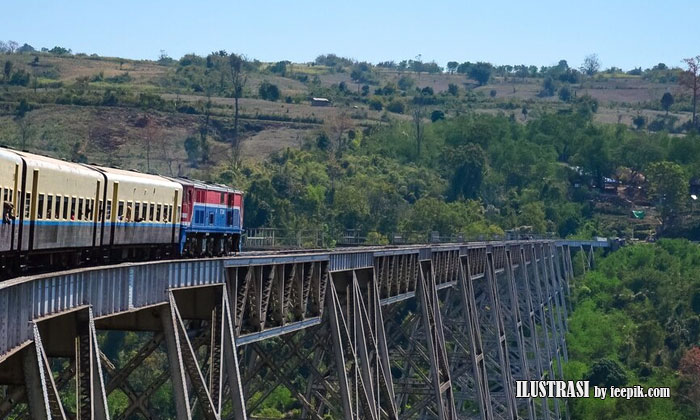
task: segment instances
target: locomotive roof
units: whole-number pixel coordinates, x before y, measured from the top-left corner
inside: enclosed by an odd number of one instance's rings
[[[242,193],[242,191],[235,189],[225,185],[220,184],[208,183],[207,182],[180,177],[166,177],[185,186],[191,186],[197,188],[204,189],[221,192],[236,193]]]

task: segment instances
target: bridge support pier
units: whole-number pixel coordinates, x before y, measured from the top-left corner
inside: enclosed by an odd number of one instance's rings
[[[57,318],[46,320],[47,324],[33,323],[33,343],[24,350],[23,363],[26,395],[30,417],[34,419],[68,419],[58,391],[74,376],[76,381],[76,405],[75,419],[86,419],[109,420],[109,415],[96,332],[91,308],[88,307]],[[74,358],[67,368],[59,377],[58,381],[54,379],[49,360],[50,355],[67,356]],[[46,336],[49,346],[45,347],[46,341],[41,336]],[[58,326],[63,328],[51,331]]]
[[[395,398],[381,308],[373,269],[346,273],[332,273],[327,296],[327,302],[336,368],[345,418],[379,419],[383,418],[398,419],[398,413],[395,403]],[[351,367],[348,373],[347,365]]]
[[[225,285],[211,287],[214,297],[211,303],[191,302],[192,296],[187,289],[178,292],[168,291],[169,303],[161,308],[161,316],[167,351],[178,419],[192,419],[192,410],[190,388],[194,391],[197,403],[206,419],[211,420],[219,420],[221,416],[224,388],[224,372],[226,376],[235,418],[245,420],[246,414],[238,362],[228,295]],[[188,299],[189,310],[195,317],[207,319],[210,339],[208,362],[209,371],[206,379],[197,357],[196,349],[188,335],[188,330],[178,305],[178,294],[183,294],[182,300]]]
[[[457,419],[449,365],[445,345],[444,330],[435,280],[435,269],[430,260],[424,260],[420,263],[420,277],[417,290],[419,295],[422,314],[422,320],[430,361],[432,379],[438,414],[441,420]]]

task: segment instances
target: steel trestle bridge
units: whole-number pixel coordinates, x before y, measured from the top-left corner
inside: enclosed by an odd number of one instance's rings
[[[585,270],[593,264],[593,247],[609,247],[608,242],[586,241],[527,240],[494,242],[246,253],[234,257],[130,263],[16,278],[0,285],[0,418],[64,419],[155,418],[150,398],[166,383],[171,384],[175,417],[179,419],[252,419],[266,397],[281,385],[289,390],[298,404],[292,418],[315,419],[556,419],[569,417],[564,400],[515,399],[515,381],[526,379],[560,379],[567,352],[565,340],[569,283],[573,276],[572,254],[579,253]],[[126,360],[118,363],[99,349],[105,332],[136,331],[151,337]],[[145,375],[152,382],[133,384],[128,378],[159,351],[170,368]],[[107,397],[118,390],[126,396],[127,405],[111,415]]]

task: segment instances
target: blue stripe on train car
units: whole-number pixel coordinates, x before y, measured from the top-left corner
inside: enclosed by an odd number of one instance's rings
[[[53,220],[49,221],[45,220],[34,220],[35,225],[50,226],[84,226],[94,224],[90,221],[57,221]],[[172,228],[174,224],[170,223],[141,222],[116,222],[114,226],[143,226],[165,228]],[[23,225],[28,226],[31,222],[27,220],[23,220]],[[104,226],[111,226],[112,222],[106,222]],[[13,221],[12,224],[19,225],[20,221]]]

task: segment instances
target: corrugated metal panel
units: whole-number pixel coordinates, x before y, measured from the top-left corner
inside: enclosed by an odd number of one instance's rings
[[[336,253],[330,254],[329,271],[344,271],[363,268],[373,267],[374,261],[374,253],[370,252],[354,252],[350,253]]]

